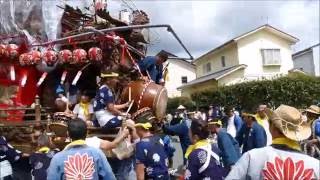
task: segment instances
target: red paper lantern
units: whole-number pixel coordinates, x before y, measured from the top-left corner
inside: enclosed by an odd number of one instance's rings
[[[34,50],[28,53],[31,57],[32,63],[33,64],[37,64],[41,62],[41,53],[38,51]]]
[[[6,52],[6,45],[4,44],[0,44],[0,57],[3,56],[5,56]]]
[[[73,56],[71,51],[66,49],[67,50],[61,50],[58,55],[60,63],[71,63],[72,61],[72,56]]]
[[[90,48],[88,52],[88,56],[91,61],[102,61],[103,56],[102,54],[102,50],[100,48],[96,47],[91,47],[93,48]]]
[[[20,65],[23,66],[32,65],[32,56],[28,53],[24,53],[20,55],[19,60]]]
[[[6,46],[6,56],[10,58],[10,59],[14,59],[18,57],[19,56],[19,52],[18,51],[19,47],[15,44],[10,44]]]
[[[45,51],[42,55],[42,57],[44,61],[48,66],[52,66],[56,63],[58,58],[57,57],[57,53],[55,51],[51,50],[49,50]]]
[[[74,65],[76,63],[85,63],[87,60],[87,52],[83,49],[75,49],[73,52],[73,61]]]

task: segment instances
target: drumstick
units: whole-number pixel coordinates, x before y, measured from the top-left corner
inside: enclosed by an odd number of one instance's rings
[[[151,79],[151,77],[148,71],[146,71],[147,75],[149,79],[150,81]]]
[[[134,101],[133,99],[130,103],[130,104],[127,110],[126,115],[128,115],[128,114],[131,109],[134,102]]]
[[[69,92],[67,92],[67,97],[66,108],[66,112],[67,112],[71,111],[69,109]]]
[[[129,87],[129,103],[131,100],[131,87]]]
[[[126,118],[127,116],[129,113],[129,112],[131,109],[134,102],[134,100],[132,100],[125,114]],[[124,119],[122,123],[122,128],[126,127],[126,124]]]

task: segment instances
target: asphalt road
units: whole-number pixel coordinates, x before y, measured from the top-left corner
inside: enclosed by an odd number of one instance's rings
[[[176,151],[174,152],[173,163],[173,168],[177,168],[182,165],[183,165],[183,155],[181,147],[179,140],[180,139],[176,136],[170,136],[172,137],[172,141],[174,148],[175,146]]]

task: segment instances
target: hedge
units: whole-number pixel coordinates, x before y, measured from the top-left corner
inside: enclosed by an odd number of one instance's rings
[[[176,97],[174,98],[170,98],[168,99],[167,108],[167,113],[171,113],[173,114],[176,110],[179,105],[182,105],[186,107],[188,111],[192,111],[195,110],[195,104],[190,98],[184,97]]]
[[[208,106],[212,104],[224,106],[228,105],[241,109],[251,110],[261,103],[266,104],[272,107],[277,107],[282,104],[286,104],[298,108],[304,108],[312,104],[317,104],[320,100],[320,77],[314,77],[301,74],[291,74],[286,76],[281,77],[271,80],[267,80],[251,81],[228,86],[224,86],[220,87],[214,91],[207,91],[194,94],[191,96],[193,101],[195,102],[197,106]]]

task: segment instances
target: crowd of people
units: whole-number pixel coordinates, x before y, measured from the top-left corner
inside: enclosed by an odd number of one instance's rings
[[[211,107],[207,116],[202,116],[203,113],[189,112],[182,106],[178,107],[176,115],[170,118],[161,126],[161,130],[155,127],[154,123],[155,118],[151,109],[145,108],[135,115],[135,122],[126,119],[126,127],[122,129],[117,138],[112,141],[108,141],[95,137],[87,137],[88,122],[78,118],[68,122],[68,134],[71,141],[61,152],[52,148],[51,138],[45,134],[40,135],[37,142],[38,146],[36,152],[26,155],[16,150],[6,142],[5,136],[0,138],[1,179],[12,179],[14,172],[10,166],[24,156],[29,156],[30,165],[32,169],[31,174],[35,179],[47,179],[51,180],[62,179],[155,179],[166,180],[172,178],[169,173],[170,161],[174,153],[174,149],[168,140],[168,135],[175,135],[179,137],[183,153],[184,171],[183,178],[188,180],[211,179],[319,179],[320,156],[315,153],[311,155],[304,152],[304,146],[319,148],[320,126],[320,108],[314,105],[301,112],[292,106],[282,105],[271,111],[266,105],[260,105],[255,114],[244,110],[239,113],[232,108],[226,107],[223,112],[217,111],[213,115]],[[130,138],[130,145],[134,147],[134,151],[129,157],[121,158],[106,158],[105,152],[117,148],[121,142]]]
[[[231,107],[222,108],[218,107],[210,106],[209,111],[187,112],[185,107],[179,105],[176,115],[168,115],[167,119],[174,124],[173,127],[184,127],[189,129],[191,141],[185,154],[186,162],[185,179],[283,179],[320,179],[320,155],[319,151],[320,143],[320,107],[313,105],[302,111],[290,106],[282,105],[273,111],[265,105],[259,105],[254,112],[245,110],[237,111]],[[181,130],[174,134],[179,136],[182,148],[185,142],[182,137],[187,136],[187,132],[181,135],[185,131]],[[176,122],[175,117],[181,117],[182,121]],[[185,122],[191,126],[184,125]]]
[[[28,157],[31,169],[30,176],[37,180],[84,179],[104,179],[109,180],[116,179],[123,180],[136,179],[140,180],[147,179],[163,180],[174,179],[173,174],[170,170],[175,153],[175,149],[171,141],[171,136],[178,136],[183,155],[179,157],[183,163],[182,174],[179,178],[190,180],[207,179],[311,179],[320,179],[320,107],[313,105],[303,111],[283,104],[273,111],[265,105],[259,105],[255,111],[247,110],[236,111],[233,107],[224,107],[210,106],[208,111],[188,112],[184,106],[180,105],[173,116],[169,114],[164,122],[157,120],[150,108],[143,108],[131,115],[125,112],[131,102],[116,104],[114,96],[114,91],[117,87],[119,73],[109,70],[101,74],[100,85],[93,100],[86,92],[82,93],[79,103],[75,105],[72,112],[76,118],[67,122],[67,129],[70,143],[60,150],[54,148],[51,137],[44,133],[38,136],[36,150],[31,154],[24,154],[12,147],[2,135],[0,139],[0,179],[6,180],[15,179],[15,164],[24,157]],[[161,66],[167,57],[161,55],[150,57],[140,64],[142,70],[147,71],[147,75],[158,84],[162,84],[162,78],[158,73],[163,71]],[[96,137],[87,137],[89,125],[100,127],[105,131],[116,128],[121,128],[113,142]],[[56,91],[57,95],[56,106],[69,101],[63,88],[59,86]],[[22,179],[28,179],[26,174]]]

